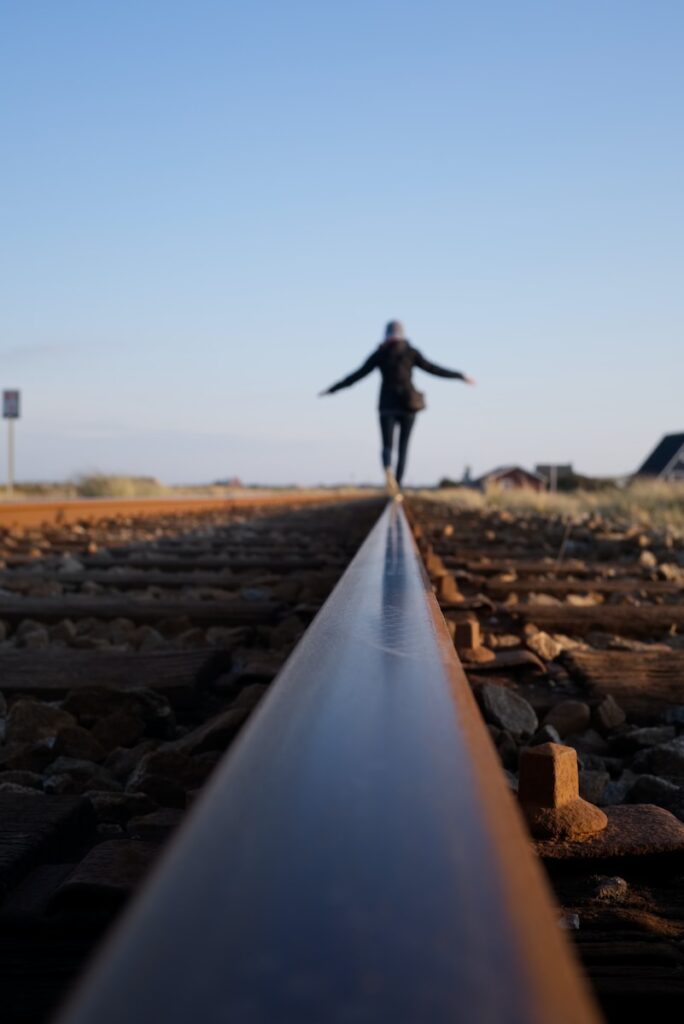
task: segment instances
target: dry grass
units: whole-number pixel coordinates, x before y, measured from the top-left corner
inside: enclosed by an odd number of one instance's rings
[[[296,485],[270,487],[258,485],[232,486],[221,484],[191,485],[167,485],[152,477],[113,475],[92,471],[63,482],[25,482],[15,485],[13,492],[8,494],[6,488],[0,485],[0,502],[53,501],[106,498],[134,499],[153,498],[218,498],[258,498],[266,495],[287,494],[293,497],[316,494],[344,497],[370,496],[378,492],[372,489],[346,486],[334,487],[300,487]]]
[[[210,484],[194,486],[190,485],[184,486],[167,485],[152,477],[107,474],[96,471],[91,471],[62,482],[25,482],[15,485],[12,493],[8,495],[6,487],[0,486],[0,501],[75,500],[85,498],[115,498],[127,499],[150,498],[210,497],[223,498],[250,492],[249,488],[242,489],[221,485]]]
[[[679,533],[684,532],[684,483],[638,482],[622,488],[612,487],[596,491],[579,490],[568,493],[535,492],[530,490],[506,490],[495,486],[483,492],[461,487],[422,492],[423,496],[443,501],[462,509],[506,509],[524,514],[532,512],[576,520],[598,514],[624,525],[638,525],[647,528],[668,528]]]
[[[154,478],[150,477],[138,477],[119,475],[108,475],[96,472],[81,475],[74,480],[76,497],[97,498],[125,498],[164,497],[172,493],[170,489]]]

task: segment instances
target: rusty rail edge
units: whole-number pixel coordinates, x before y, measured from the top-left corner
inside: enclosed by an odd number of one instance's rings
[[[25,527],[38,527],[47,525],[100,520],[105,518],[174,515],[207,511],[220,511],[226,508],[255,508],[291,506],[338,503],[374,496],[371,491],[330,494],[324,492],[312,493],[291,491],[278,494],[259,494],[254,492],[227,498],[187,497],[100,499],[37,500],[30,502],[0,502],[0,527],[8,528]]]
[[[162,1020],[167,1024],[390,1022],[489,1024],[590,1024],[600,1019],[563,935],[546,886],[433,595],[402,509],[390,503],[239,739],[220,766],[148,885],[121,921],[62,1015],[58,1024],[132,1024]]]

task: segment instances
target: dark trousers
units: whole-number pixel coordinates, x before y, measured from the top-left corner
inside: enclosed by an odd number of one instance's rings
[[[408,412],[402,413],[380,412],[380,426],[382,438],[382,461],[385,468],[391,467],[392,461],[392,452],[394,440],[395,428],[399,428],[398,456],[396,470],[397,483],[401,483],[405,467],[408,445],[411,432],[415,419],[415,413]]]

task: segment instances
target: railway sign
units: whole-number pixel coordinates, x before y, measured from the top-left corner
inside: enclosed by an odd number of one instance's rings
[[[3,418],[10,419],[17,419],[20,415],[20,390],[4,390],[2,394],[3,402],[2,401]]]
[[[13,494],[14,476],[14,421],[20,417],[20,391],[16,389],[11,389],[2,391],[2,416],[7,420],[8,436],[7,475],[7,495]]]

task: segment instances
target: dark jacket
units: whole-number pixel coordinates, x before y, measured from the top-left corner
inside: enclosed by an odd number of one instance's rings
[[[409,397],[413,390],[412,373],[414,365],[433,375],[447,378],[464,379],[463,373],[443,368],[429,361],[406,340],[392,340],[381,343],[358,370],[334,384],[328,391],[332,393],[349,386],[366,376],[375,368],[379,368],[382,375],[382,383],[379,399],[379,412],[406,412],[410,410]]]

